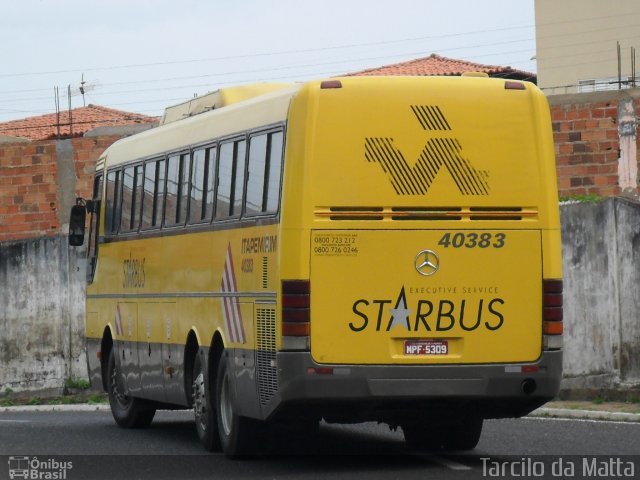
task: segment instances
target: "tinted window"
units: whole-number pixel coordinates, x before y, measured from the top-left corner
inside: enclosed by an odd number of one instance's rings
[[[178,203],[180,199],[180,187],[182,184],[182,180],[180,177],[180,155],[174,155],[169,158],[167,165],[167,190],[164,208],[164,224],[169,226],[179,224],[179,214]]]
[[[216,147],[194,151],[191,172],[191,188],[189,212],[189,223],[197,223],[210,220],[213,212],[214,200],[214,187],[216,152]]]
[[[204,218],[210,219],[212,215],[214,207],[214,200],[216,171],[217,151],[217,147],[212,147],[207,150],[207,155],[205,183],[206,187],[204,198]]]
[[[265,182],[267,191],[266,196],[266,201],[265,212],[274,213],[278,211],[279,200],[280,196],[283,147],[283,132],[270,133],[270,149],[267,173]]]
[[[178,200],[178,204],[176,222],[178,224],[183,224],[186,222],[188,209],[189,195],[190,156],[188,153],[180,156],[179,170]]]
[[[116,233],[119,225],[119,200],[120,178],[120,171],[112,171],[108,173],[107,180],[106,205],[105,212],[105,232],[108,234]]]
[[[144,172],[144,181],[142,207],[142,219],[141,228],[146,229],[150,228],[154,225],[153,221],[154,217],[154,195],[156,183],[157,169],[158,161],[154,161],[150,162],[147,162]]]
[[[88,248],[88,253],[87,255],[89,258],[97,256],[97,246],[99,226],[99,221],[100,207],[102,192],[102,181],[103,177],[101,173],[96,175],[94,182],[93,196],[92,199],[94,204],[92,213],[91,213]]]
[[[243,139],[237,141],[224,143],[220,147],[219,170],[216,211],[216,218],[223,218],[240,215],[241,211],[244,191],[244,177],[245,163],[246,143]]]
[[[232,208],[230,214],[232,216],[236,216],[241,214],[245,185],[244,178],[245,174],[246,154],[246,141],[243,140],[235,143],[234,155],[235,163],[233,189],[233,197]]]
[[[189,223],[196,223],[202,221],[204,218],[204,195],[206,187],[206,153],[204,149],[194,151],[191,174],[190,215]]]
[[[166,185],[166,160],[164,159],[157,162],[156,169],[155,188],[154,197],[152,226],[157,227],[161,225],[162,223],[164,207],[164,197]]]
[[[283,132],[276,132],[252,137],[250,141],[249,160],[245,214],[277,213],[280,193],[280,183],[282,162]]]
[[[137,230],[139,225],[142,197],[142,165],[125,168],[123,174],[121,227],[120,231],[124,232]]]
[[[265,181],[265,170],[267,158],[267,144],[268,136],[265,134],[251,137],[249,149],[247,191],[245,213],[248,215],[258,214],[263,212],[263,206],[265,202],[265,193],[264,189]]]
[[[225,143],[220,146],[218,181],[216,208],[216,218],[225,218],[229,216],[230,212],[232,185],[233,161],[234,143]]]

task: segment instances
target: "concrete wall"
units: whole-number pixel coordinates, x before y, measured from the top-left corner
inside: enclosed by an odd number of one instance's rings
[[[566,205],[561,207],[563,246],[565,343],[564,374],[563,389],[604,389],[622,386],[640,386],[640,204],[620,198],[612,198],[600,203]]]
[[[57,236],[25,241],[9,242],[0,244],[0,325],[0,392],[27,390],[39,390],[63,387],[67,378],[87,378],[84,333],[85,262],[83,253],[69,249],[66,237]]]
[[[561,209],[565,290],[565,356],[563,389],[574,390],[613,389],[626,386],[640,386],[640,204],[618,198],[612,198],[600,203],[563,205]],[[65,379],[72,377],[87,378],[84,347],[84,301],[85,267],[84,252],[69,248],[65,237],[58,236],[0,244],[0,304],[4,306],[0,313],[0,393],[10,387],[13,391],[63,387]]]
[[[11,138],[0,139],[0,393],[10,390],[38,390],[63,387],[67,378],[87,376],[84,335],[85,256],[83,249],[69,250],[66,237],[70,209],[77,196],[90,198],[97,157],[113,142],[149,126],[132,125],[97,129],[82,137],[58,140],[28,141]]]

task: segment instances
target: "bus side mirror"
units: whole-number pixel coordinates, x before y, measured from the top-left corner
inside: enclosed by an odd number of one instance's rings
[[[85,205],[79,204],[72,206],[69,224],[69,246],[82,246],[84,242],[85,230],[85,226],[87,210]]]

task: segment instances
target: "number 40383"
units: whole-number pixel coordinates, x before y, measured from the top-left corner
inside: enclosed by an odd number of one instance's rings
[[[506,234],[502,233],[491,233],[487,232],[481,233],[472,232],[468,233],[457,232],[459,233],[445,233],[437,244],[447,248],[501,248],[505,245],[506,239]]]

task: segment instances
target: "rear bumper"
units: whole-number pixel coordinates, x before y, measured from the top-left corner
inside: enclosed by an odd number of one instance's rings
[[[383,409],[404,408],[409,404],[427,406],[436,404],[465,405],[473,404],[486,418],[513,417],[524,415],[558,394],[562,372],[562,351],[543,352],[537,362],[521,364],[461,365],[412,365],[408,366],[362,365],[321,365],[314,362],[309,353],[279,352],[277,357],[279,388],[269,405],[269,417],[290,405],[310,405],[321,413],[324,404],[328,407],[358,403],[371,406],[374,411],[376,405],[384,405]],[[308,373],[315,369],[322,369],[333,368],[332,374],[325,370],[317,370],[323,373]],[[521,365],[526,367],[522,373]]]

